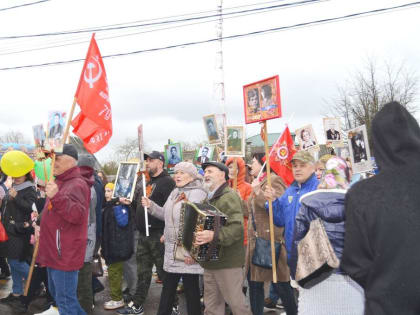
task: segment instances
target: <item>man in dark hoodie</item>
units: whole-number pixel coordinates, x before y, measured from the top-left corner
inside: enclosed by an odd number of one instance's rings
[[[372,142],[376,161],[379,168],[379,174],[373,177],[354,184],[346,196],[346,228],[344,250],[340,267],[365,289],[365,314],[379,315],[384,314],[400,314],[409,315],[420,314],[420,273],[419,269],[420,261],[419,247],[420,231],[420,195],[418,191],[420,186],[420,128],[414,117],[400,104],[393,102],[384,106],[376,115],[372,123]]]
[[[53,171],[57,179],[46,184],[46,193],[47,197],[41,223],[39,250],[38,262],[42,265],[47,267],[49,289],[56,302],[61,315],[85,314],[77,299],[78,271],[83,267],[87,241],[87,234],[90,193],[90,189],[93,183],[92,170],[88,169],[81,170],[77,165],[78,153],[74,146],[70,144],[65,144],[62,153],[56,155],[56,159]]]
[[[135,219],[137,228],[140,234],[137,250],[137,257],[138,273],[137,288],[135,293],[127,307],[117,311],[120,314],[144,314],[143,304],[147,296],[151,281],[153,264],[155,265],[159,277],[162,281],[166,272],[163,271],[164,253],[164,246],[161,240],[164,228],[164,221],[158,219],[148,214],[149,236],[146,236],[145,221],[145,213],[140,201],[143,195],[142,184],[140,180],[137,184],[136,191],[133,199],[132,208],[136,209],[135,214]],[[165,203],[171,192],[175,186],[175,182],[163,168],[165,161],[163,155],[156,151],[149,154],[145,154],[144,158],[147,162],[146,167],[151,179],[147,184],[150,189],[149,199],[162,207]]]

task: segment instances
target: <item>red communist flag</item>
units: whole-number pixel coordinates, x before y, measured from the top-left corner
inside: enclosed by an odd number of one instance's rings
[[[84,143],[85,148],[92,154],[98,151],[107,144],[112,135],[112,116],[111,107],[108,94],[108,85],[104,66],[101,55],[93,34],[92,37],[75,96],[80,107],[80,113],[72,120],[71,124],[74,128],[73,133],[80,137]]]
[[[288,125],[282,134],[273,146],[270,152],[270,166],[273,171],[284,180],[287,185],[290,185],[294,180],[291,167],[291,160],[293,156],[296,152],[295,145],[290,133]]]

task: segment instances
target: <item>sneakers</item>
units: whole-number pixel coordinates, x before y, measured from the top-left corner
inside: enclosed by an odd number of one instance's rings
[[[144,311],[143,306],[137,306],[131,301],[125,308],[118,310],[117,309],[117,313],[122,315],[133,314],[140,315],[144,314]]]
[[[280,303],[276,303],[273,301],[272,301],[269,297],[264,299],[264,308],[271,309],[269,310],[276,309],[284,309],[283,305]]]
[[[124,300],[116,301],[112,300],[104,303],[104,309],[108,310],[112,310],[120,308],[124,306]]]
[[[59,313],[58,308],[54,306],[50,306],[50,308],[45,311],[41,313],[37,313],[33,315],[59,315]]]

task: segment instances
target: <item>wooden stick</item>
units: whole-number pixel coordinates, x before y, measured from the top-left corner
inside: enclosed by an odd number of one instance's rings
[[[27,296],[31,281],[34,268],[36,259],[38,253],[39,243],[39,239],[36,240],[36,241],[34,250],[30,267],[27,279],[26,280],[24,292],[24,296]]]
[[[52,152],[52,156],[51,169],[50,167],[51,171],[50,174],[48,178],[48,181],[51,182],[53,181],[53,173],[55,162],[56,156],[54,152]]]
[[[269,223],[270,233],[271,249],[272,263],[273,283],[277,283],[276,264],[276,259],[274,241],[274,235],[273,216],[272,201],[268,199],[269,207]],[[264,140],[266,160],[267,185],[271,190],[271,177],[269,156],[268,141],[267,125],[266,121],[263,122],[264,126]]]
[[[76,103],[77,102],[77,98],[75,96],[74,99],[70,112],[64,134],[63,135],[62,144],[67,143],[69,132],[70,126],[74,112]]]
[[[48,175],[46,168],[45,159],[43,159],[43,163],[44,179],[44,184],[45,186],[48,181],[49,180]]]

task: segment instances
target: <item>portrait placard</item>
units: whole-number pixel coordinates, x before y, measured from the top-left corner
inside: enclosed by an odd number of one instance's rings
[[[63,136],[65,128],[66,122],[66,113],[59,111],[50,111],[48,114],[47,137],[45,146],[46,150],[57,152],[62,152],[63,148]]]
[[[348,140],[348,144],[353,173],[363,173],[369,171],[373,169],[368,141],[366,126],[363,125],[347,131]]]
[[[183,160],[183,155],[182,148],[180,143],[171,143],[173,144],[169,144],[165,145],[164,149],[165,155],[165,165],[169,168],[173,167],[175,165]]]
[[[327,117],[329,118],[323,118],[323,122],[325,138],[327,143],[330,142],[334,146],[336,146],[342,143],[342,137],[341,124],[340,119],[335,117],[333,118]]]
[[[212,114],[213,115],[208,115],[203,117],[204,124],[207,136],[210,144],[218,144],[222,143],[222,139],[219,133],[218,125],[216,119],[216,115]]]
[[[42,124],[32,126],[34,139],[35,145],[37,147],[43,147],[45,146],[46,134],[44,130],[44,128]]]
[[[126,198],[132,201],[134,193],[135,186],[137,179],[137,173],[139,170],[139,163],[133,162],[120,162],[117,173],[116,178],[115,185],[113,193],[112,198]]]
[[[239,125],[235,126],[226,126],[225,137],[225,155],[228,156],[232,156],[241,157],[245,156],[245,138],[244,127]]]
[[[209,145],[204,145],[202,146],[196,150],[194,161],[195,164],[200,164],[211,161],[212,159],[213,153],[214,151],[214,147]]]
[[[317,140],[312,125],[307,125],[305,126],[300,128],[295,131],[296,137],[298,141],[299,145],[299,150],[307,150],[312,152],[315,151],[319,151],[319,148]]]
[[[243,86],[244,105],[245,119],[246,124],[258,122],[281,117],[281,105],[279,83],[279,77],[278,75]]]

